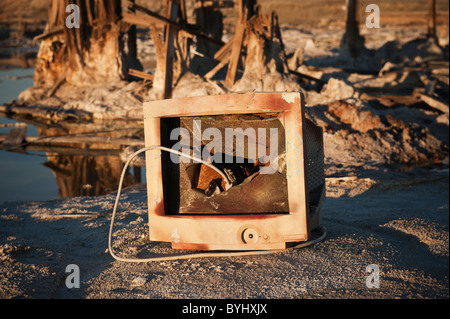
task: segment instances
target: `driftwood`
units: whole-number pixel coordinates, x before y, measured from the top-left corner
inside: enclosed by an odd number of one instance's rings
[[[30,116],[36,118],[40,118],[50,120],[63,120],[68,119],[87,120],[91,120],[92,116],[90,113],[84,111],[78,110],[71,110],[70,112],[54,108],[31,107],[27,107],[15,105],[0,105],[0,113],[14,114],[24,116]]]
[[[388,95],[382,93],[382,92],[379,94],[373,94],[373,95],[366,93],[361,93],[360,98],[362,100],[368,102],[371,100],[376,100],[384,106],[387,107],[391,107],[397,105],[401,105],[410,106],[420,102],[419,98],[413,95]]]
[[[63,32],[64,28],[63,26],[59,26],[57,27],[56,27],[33,38],[35,40],[42,40],[55,35]]]
[[[424,94],[420,94],[420,99],[425,102],[425,103],[431,107],[440,111],[444,113],[449,113],[449,107],[448,105],[429,95]]]
[[[436,1],[434,0],[428,0],[428,12],[427,31],[427,37],[436,39],[436,13],[435,9]]]
[[[321,84],[326,84],[327,82],[321,79],[316,78],[306,74],[301,73],[297,71],[289,69],[289,73],[297,76],[311,81],[315,81],[320,83]]]
[[[152,81],[154,80],[154,76],[151,74],[147,73],[137,70],[133,69],[129,69],[129,75],[140,78],[147,80],[151,80]]]
[[[118,156],[121,154],[121,150],[117,149],[90,149],[78,147],[72,147],[45,145],[24,144],[26,143],[16,146],[8,146],[0,144],[0,150],[15,151],[37,152],[46,153],[52,153],[64,156]],[[0,140],[4,137],[0,136]],[[46,156],[51,156],[50,154]]]
[[[157,66],[162,64],[165,58],[164,44],[160,37],[159,36],[158,30],[156,26],[156,24],[151,24],[150,27],[151,35],[156,51],[157,62]]]
[[[133,146],[137,146],[139,147],[144,146],[144,141],[140,139],[126,138],[114,138],[102,136],[76,135],[63,135],[61,136],[27,136],[23,138],[23,144],[44,145],[51,145],[74,144],[107,144],[114,145]],[[0,135],[0,142],[5,142],[7,135]]]
[[[145,14],[146,15],[142,15],[125,13],[122,14],[122,20],[127,23],[132,24],[141,25],[139,26],[149,27],[153,24],[158,25],[169,25],[173,27],[178,30],[182,30],[192,35],[219,45],[224,45],[225,43],[221,41],[216,40],[196,30],[192,27],[187,24],[181,24],[168,18],[162,16],[152,11],[138,5],[134,5],[133,8]]]
[[[227,76],[225,81],[227,85],[232,86],[236,79],[236,74],[239,62],[245,32],[247,23],[242,16],[238,21],[236,28],[234,39],[232,45],[232,50],[230,58],[230,61],[228,65],[228,69]]]
[[[229,63],[231,55],[229,54],[224,58],[211,70],[206,74],[205,74],[204,78],[208,80],[212,78],[216,73],[226,65]]]
[[[215,74],[228,64],[230,61],[231,56],[231,52],[236,35],[234,35],[231,39],[218,50],[214,55],[214,59],[220,62],[203,77],[208,80],[209,80],[213,78]]]
[[[247,66],[247,61],[249,57],[249,45],[254,47],[255,43],[252,44],[251,41],[266,41],[269,43],[278,42],[281,53],[281,57],[285,62],[287,59],[281,34],[278,23],[278,18],[275,12],[269,15],[262,15],[260,7],[249,1],[243,1],[246,3],[240,3],[240,10],[243,9],[237,22],[235,33],[231,39],[214,54],[214,59],[218,61],[216,65],[204,75],[205,80],[213,79],[214,75],[228,64],[228,68],[225,82],[228,87],[234,86],[236,79],[236,74],[241,57],[245,58],[244,70]],[[317,82],[322,85],[326,83],[325,81],[290,69],[286,66],[282,73],[288,73],[304,79]],[[251,38],[251,34],[256,34],[260,36]],[[256,68],[253,64],[250,68]],[[252,61],[255,57],[250,57]]]
[[[186,11],[183,0],[180,4],[181,8],[181,17],[183,23],[179,23],[175,22],[170,19],[164,17],[148,9],[135,4],[131,7],[136,10],[146,14],[158,20],[174,27],[182,30],[192,35],[207,41],[220,45],[225,45],[222,41],[214,39],[197,30],[186,22]]]
[[[233,43],[235,36],[233,36],[230,40],[217,51],[214,55],[214,59],[220,61],[222,61],[225,57],[229,55],[231,47]]]

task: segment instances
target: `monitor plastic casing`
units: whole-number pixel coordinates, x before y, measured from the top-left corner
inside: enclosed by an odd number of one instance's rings
[[[285,249],[290,243],[306,241],[310,238],[311,232],[320,222],[319,211],[313,218],[310,214],[306,150],[305,135],[305,108],[302,93],[259,93],[248,93],[184,98],[153,101],[144,103],[145,146],[161,145],[161,119],[194,116],[266,113],[277,113],[285,131],[286,151],[286,175],[294,178],[287,178],[287,184],[289,212],[282,214],[234,214],[230,212],[226,214],[172,214],[164,208],[163,174],[161,150],[146,151],[146,179],[147,183],[149,224],[151,241],[171,242],[174,249],[204,250],[264,250]],[[322,144],[322,133],[317,137]]]

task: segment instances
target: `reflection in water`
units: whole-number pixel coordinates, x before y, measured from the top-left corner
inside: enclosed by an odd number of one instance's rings
[[[51,169],[55,176],[60,197],[86,196],[103,195],[116,191],[124,164],[119,156],[103,155],[67,155],[59,153],[47,152],[48,161],[42,164]],[[39,136],[63,135],[68,134],[78,134],[83,133],[83,129],[71,128],[69,133],[65,130],[52,128],[48,129],[38,128]],[[125,176],[123,186],[127,187],[141,182],[141,172],[140,167],[135,167],[132,174],[129,170]],[[121,145],[88,145],[77,143],[64,146],[88,149],[105,149],[105,154],[112,149],[120,150]],[[117,132],[108,134],[108,136],[117,135]]]
[[[46,154],[48,161],[42,165],[51,169],[55,177],[60,197],[74,196],[84,196],[101,195],[116,191],[124,164],[118,155],[121,149],[119,145],[107,145],[65,144],[66,148],[58,147],[43,147],[39,145],[27,145],[11,150],[7,154],[0,141],[0,182],[9,181],[8,185],[2,185],[0,202],[15,200],[43,200],[52,199],[56,195],[54,187],[51,183],[51,176],[45,172],[46,168],[39,167],[35,156],[25,155],[26,154],[40,155]],[[46,123],[18,116],[10,115],[12,119],[3,118],[7,115],[0,113],[0,123],[10,123],[23,122],[28,123],[27,136],[43,136],[77,134],[84,134],[88,132],[97,131],[94,135],[101,135],[115,137],[143,137],[143,128],[133,123],[122,123],[119,129],[116,125],[105,123],[99,125],[92,123],[60,123],[61,128],[53,128],[54,123]],[[9,69],[0,71],[0,104],[5,103],[17,98],[20,92],[33,85],[32,77],[34,69]],[[133,172],[127,173],[124,182],[124,186],[130,186],[140,182],[140,168],[135,166]],[[6,127],[1,130],[0,134],[8,134],[10,127]],[[5,157],[7,157],[8,164],[5,166]],[[13,157],[7,155],[18,155]]]
[[[124,165],[118,156],[85,156],[59,155],[48,153],[49,160],[44,165],[50,168],[55,176],[60,197],[85,196],[103,195],[117,190],[121,172]],[[124,187],[133,185],[140,182],[140,174],[136,177],[129,172],[125,175],[124,183]]]

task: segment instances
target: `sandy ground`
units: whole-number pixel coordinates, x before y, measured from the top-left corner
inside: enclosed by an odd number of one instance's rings
[[[1,240],[0,297],[6,298],[259,298],[448,298],[448,218],[448,169],[424,168],[408,172],[361,171],[355,180],[327,179],[327,199],[323,208],[323,225],[327,230],[326,240],[309,247],[261,256],[250,256],[206,258],[136,264],[115,261],[106,250],[114,194],[97,197],[62,198],[47,202],[30,202],[8,203],[0,206],[0,236]],[[114,232],[114,251],[121,256],[132,257],[164,256],[185,253],[172,251],[169,244],[148,242],[147,228],[146,193],[144,184],[126,190],[122,197]],[[70,272],[65,272],[68,264],[77,264],[80,269],[80,288],[67,289],[65,281]],[[366,267],[371,264],[378,265],[380,272],[380,287],[368,289]]]

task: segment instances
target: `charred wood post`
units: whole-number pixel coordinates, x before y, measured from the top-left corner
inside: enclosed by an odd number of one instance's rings
[[[125,33],[126,38],[124,42],[126,46],[127,60],[127,65],[132,68],[139,69],[137,70],[142,70],[142,66],[139,61],[137,55],[137,44],[136,25],[130,25],[126,28],[129,30]],[[126,12],[127,13],[134,14],[135,12],[134,3],[135,5],[135,0],[122,0],[122,13]],[[127,25],[123,21],[122,24]]]
[[[237,3],[239,13],[239,17],[243,17],[247,20],[251,18],[252,16],[256,14],[257,0],[235,0]]]
[[[428,28],[427,34],[427,38],[435,40],[436,38],[436,21],[435,4],[435,0],[428,0],[428,19],[427,30]]]
[[[228,67],[228,70],[226,78],[226,83],[228,86],[232,86],[236,79],[236,74],[241,54],[242,47],[246,26],[247,24],[243,16],[241,16],[236,26],[236,30],[234,38],[232,45],[232,50]]]
[[[175,42],[177,34],[177,30],[173,26],[169,25],[166,27],[165,38],[165,61],[163,73],[164,75],[164,81],[163,98],[167,99],[171,98],[172,94],[173,78],[173,68],[175,56]],[[176,1],[171,1],[169,4],[169,10],[168,15],[171,21],[176,21],[179,13],[179,3]]]

